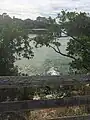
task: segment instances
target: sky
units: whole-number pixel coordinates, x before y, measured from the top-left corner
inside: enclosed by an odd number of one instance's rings
[[[25,19],[29,18],[33,19],[37,19],[35,18],[39,16],[43,16],[47,17],[50,16],[55,17],[62,9],[64,10],[68,9],[66,10],[73,11],[81,11],[90,12],[90,0],[0,0],[0,14],[4,13],[4,12],[8,14],[12,17],[14,16],[18,18]]]

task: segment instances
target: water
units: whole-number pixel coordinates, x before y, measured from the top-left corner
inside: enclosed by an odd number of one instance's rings
[[[58,69],[59,69],[61,73],[66,74],[68,73],[68,69],[69,67],[68,63],[70,62],[70,59],[66,57],[64,57],[54,51],[53,49],[49,48],[48,48],[44,46],[44,47],[36,49],[35,47],[34,50],[34,55],[35,55],[33,59],[28,60],[24,58],[20,59],[22,60],[18,60],[15,62],[16,63],[14,64],[19,66],[19,69],[20,71],[28,74],[31,75],[41,74],[41,73],[45,72],[45,69],[51,66],[52,67],[58,67]],[[60,38],[61,47],[60,48],[61,52],[66,53],[66,50],[65,50],[67,46],[67,42],[69,41],[69,38],[63,37],[64,38]],[[49,60],[53,63],[50,63],[50,64],[45,61],[47,60]],[[33,37],[36,35],[32,34],[30,35],[29,36],[29,37]]]

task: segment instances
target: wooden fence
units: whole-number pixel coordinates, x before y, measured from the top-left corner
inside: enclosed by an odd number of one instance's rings
[[[50,87],[57,89],[55,88],[62,86],[60,85],[67,86],[72,86],[80,84],[85,85],[90,84],[90,75],[67,75],[63,76],[63,75],[61,76],[31,76],[27,77],[11,76],[1,76],[0,79],[0,89],[16,88],[31,87],[37,88],[47,86],[52,86]],[[55,108],[63,106],[71,106],[82,105],[86,105],[90,104],[90,95],[85,95],[81,96],[74,96],[62,98],[57,99],[41,100],[32,100],[14,101],[6,101],[0,102],[0,113],[9,112],[22,111],[29,110],[42,109],[51,108]],[[81,116],[77,116],[65,117],[53,119],[51,120],[90,120],[90,115],[83,115]]]

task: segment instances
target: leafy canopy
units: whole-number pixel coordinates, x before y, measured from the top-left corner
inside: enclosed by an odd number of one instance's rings
[[[30,41],[27,34],[25,33],[24,29],[12,20],[11,19],[11,23],[9,19],[9,23],[7,20],[5,21],[6,18],[4,18],[1,20],[3,24],[2,23],[2,27],[0,27],[0,69],[1,67],[0,71],[0,75],[17,75],[18,73],[17,67],[14,67],[14,64],[15,60],[22,58],[20,57],[28,58],[28,59],[33,57],[33,53],[32,48],[30,45],[29,41],[30,43]],[[6,22],[3,22],[4,21]]]
[[[90,33],[90,16],[89,18],[88,14],[80,12],[80,13],[64,11],[61,11],[60,15],[59,13],[56,19],[52,19],[50,16],[49,21],[48,32],[45,34],[38,35],[34,40],[36,44],[35,45],[36,47],[40,47],[44,46],[51,47],[55,51],[61,55],[68,57],[72,59],[72,63],[71,61],[70,65],[72,69],[76,69],[78,73],[85,72],[89,72],[90,70]],[[60,43],[59,38],[61,37],[63,41],[63,36],[61,36],[61,33],[64,33],[68,38],[69,36],[70,40],[67,45],[67,49],[66,49],[68,53],[66,54],[62,53],[60,49],[61,44]]]

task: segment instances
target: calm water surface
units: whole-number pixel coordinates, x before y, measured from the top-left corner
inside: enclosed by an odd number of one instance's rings
[[[45,47],[41,47],[43,48],[37,48],[39,49],[34,48],[34,55],[35,55],[33,59],[28,60],[24,58],[22,58],[22,59],[15,62],[16,63],[14,64],[19,66],[19,70],[22,72],[28,73],[30,75],[40,74],[45,71],[45,67],[43,65],[47,59],[51,60],[52,62],[55,61],[53,62],[57,61],[56,62],[54,66],[54,68],[57,63],[60,68],[60,72],[66,74],[68,71],[68,66],[69,68],[68,64],[70,61],[70,59],[62,56],[56,53],[53,49]],[[67,42],[69,41],[69,38],[65,38],[67,37],[64,38],[60,38],[61,46],[61,52],[66,53],[66,50],[65,50],[67,46]],[[36,35],[32,34],[30,35],[29,36],[29,37],[33,37]],[[59,64],[58,62],[59,60]]]

